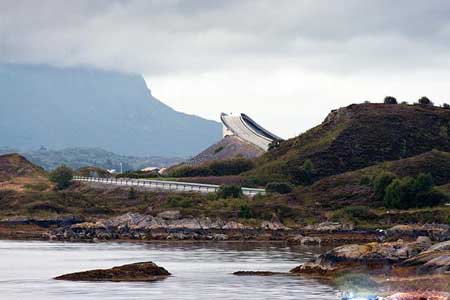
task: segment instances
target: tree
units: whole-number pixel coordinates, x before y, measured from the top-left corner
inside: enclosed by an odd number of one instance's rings
[[[424,96],[422,97],[418,100],[418,102],[419,104],[429,106],[433,106],[433,102],[428,98]]]
[[[391,96],[386,96],[384,99],[384,103],[387,104],[396,104],[398,103],[396,98],[395,98]]]
[[[242,195],[242,190],[240,186],[236,185],[221,185],[217,193],[217,197],[222,199],[231,198],[240,198]]]
[[[385,191],[386,187],[391,184],[392,181],[396,178],[395,175],[389,172],[383,172],[374,177],[372,184],[375,194],[376,198],[380,200],[384,199]]]
[[[73,177],[73,170],[65,165],[61,165],[51,172],[49,177],[50,181],[51,181],[56,184],[56,188],[59,190],[65,189],[71,185]]]
[[[450,109],[450,104],[446,103],[443,103],[442,106],[442,108],[446,109]]]

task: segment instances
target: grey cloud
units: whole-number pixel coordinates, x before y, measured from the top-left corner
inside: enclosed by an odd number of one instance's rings
[[[153,76],[176,72],[200,72],[226,68],[275,68],[287,65],[303,68],[309,68],[323,72],[356,72],[379,70],[403,71],[412,68],[445,68],[449,66],[448,52],[450,47],[450,2],[408,0],[391,1],[327,0],[291,1],[248,1],[242,0],[220,1],[180,1],[170,0],[148,1],[50,1],[12,1],[5,0],[0,2],[0,61],[7,62],[48,63],[54,65],[94,65],[102,68],[144,73]]]

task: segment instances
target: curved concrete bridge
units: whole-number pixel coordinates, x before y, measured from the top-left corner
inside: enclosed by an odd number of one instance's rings
[[[238,137],[260,148],[265,151],[267,151],[270,143],[276,140],[282,140],[281,138],[272,133],[265,129],[248,116],[245,114],[234,115],[230,115],[223,113],[221,115],[221,120],[224,126],[224,136],[233,135]]]
[[[96,183],[110,185],[122,186],[137,187],[150,190],[170,191],[179,192],[189,192],[210,193],[214,193],[218,191],[220,187],[219,185],[193,183],[170,181],[140,179],[120,178],[98,178],[90,177],[74,176],[73,180],[78,181]],[[247,188],[243,187],[242,191],[245,196],[253,197],[259,194],[264,196],[266,193],[265,189]]]

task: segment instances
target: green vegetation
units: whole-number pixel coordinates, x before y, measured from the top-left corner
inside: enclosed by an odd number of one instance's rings
[[[235,159],[221,160],[215,161],[197,166],[183,165],[175,167],[169,170],[168,176],[173,177],[188,177],[211,176],[220,176],[237,175],[252,169],[254,168],[254,163],[252,160],[244,158],[233,158]]]
[[[384,202],[386,207],[390,208],[407,209],[411,208],[430,207],[438,205],[448,200],[448,196],[434,188],[433,179],[430,174],[419,174],[416,178],[408,177],[400,179],[395,179],[385,188]]]
[[[391,96],[386,96],[384,99],[384,104],[396,104],[398,103],[396,98],[395,98]]]
[[[375,197],[380,200],[384,199],[386,189],[396,177],[395,175],[389,172],[383,171],[381,173],[374,177],[372,185],[374,190]]]
[[[55,186],[58,190],[62,190],[67,188],[71,185],[73,177],[73,170],[65,165],[60,166],[50,173],[49,178],[54,184],[55,182]]]
[[[118,174],[114,177],[119,178],[126,178],[143,179],[154,178],[158,178],[159,176],[158,172],[152,171],[144,171],[139,170],[135,171],[129,171],[119,174]]]
[[[240,209],[238,215],[239,218],[248,219],[252,218],[253,215],[251,210],[249,206],[247,205],[243,205],[239,207],[241,208]]]
[[[432,106],[434,105],[432,101],[428,98],[424,96],[422,97],[418,100],[418,102],[419,104],[427,106]]]
[[[292,184],[291,184],[287,182],[271,182],[266,185],[266,192],[270,193],[274,193],[285,194],[292,192],[293,188]]]
[[[427,100],[420,100],[425,105],[398,105],[374,103],[358,104],[332,111],[321,124],[294,138],[281,142],[279,146],[269,151],[256,161],[256,168],[242,175],[262,185],[275,181],[288,181],[296,185],[308,185],[308,180],[304,181],[303,164],[308,158],[314,165],[314,173],[312,177],[312,182],[331,176],[360,169],[388,161],[393,161],[422,154],[435,149],[442,151],[450,150],[450,139],[442,137],[444,132],[449,132],[450,116],[447,109],[426,105]],[[389,97],[388,102],[394,103]]]
[[[217,197],[220,198],[224,199],[231,198],[241,198],[242,196],[242,190],[240,186],[236,185],[221,185],[218,191],[217,192]]]

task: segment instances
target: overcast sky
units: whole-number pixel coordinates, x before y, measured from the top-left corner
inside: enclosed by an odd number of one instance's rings
[[[259,0],[193,1],[150,0],[134,1],[116,0],[38,1],[0,0],[0,62],[43,63],[59,66],[83,65],[143,74],[153,95],[177,110],[219,120],[220,112],[245,112],[270,130],[284,137],[291,137],[321,122],[331,109],[366,100],[379,102],[387,95],[394,95],[401,101],[414,101],[424,94],[439,104],[450,100],[450,1],[347,0],[263,1]]]

